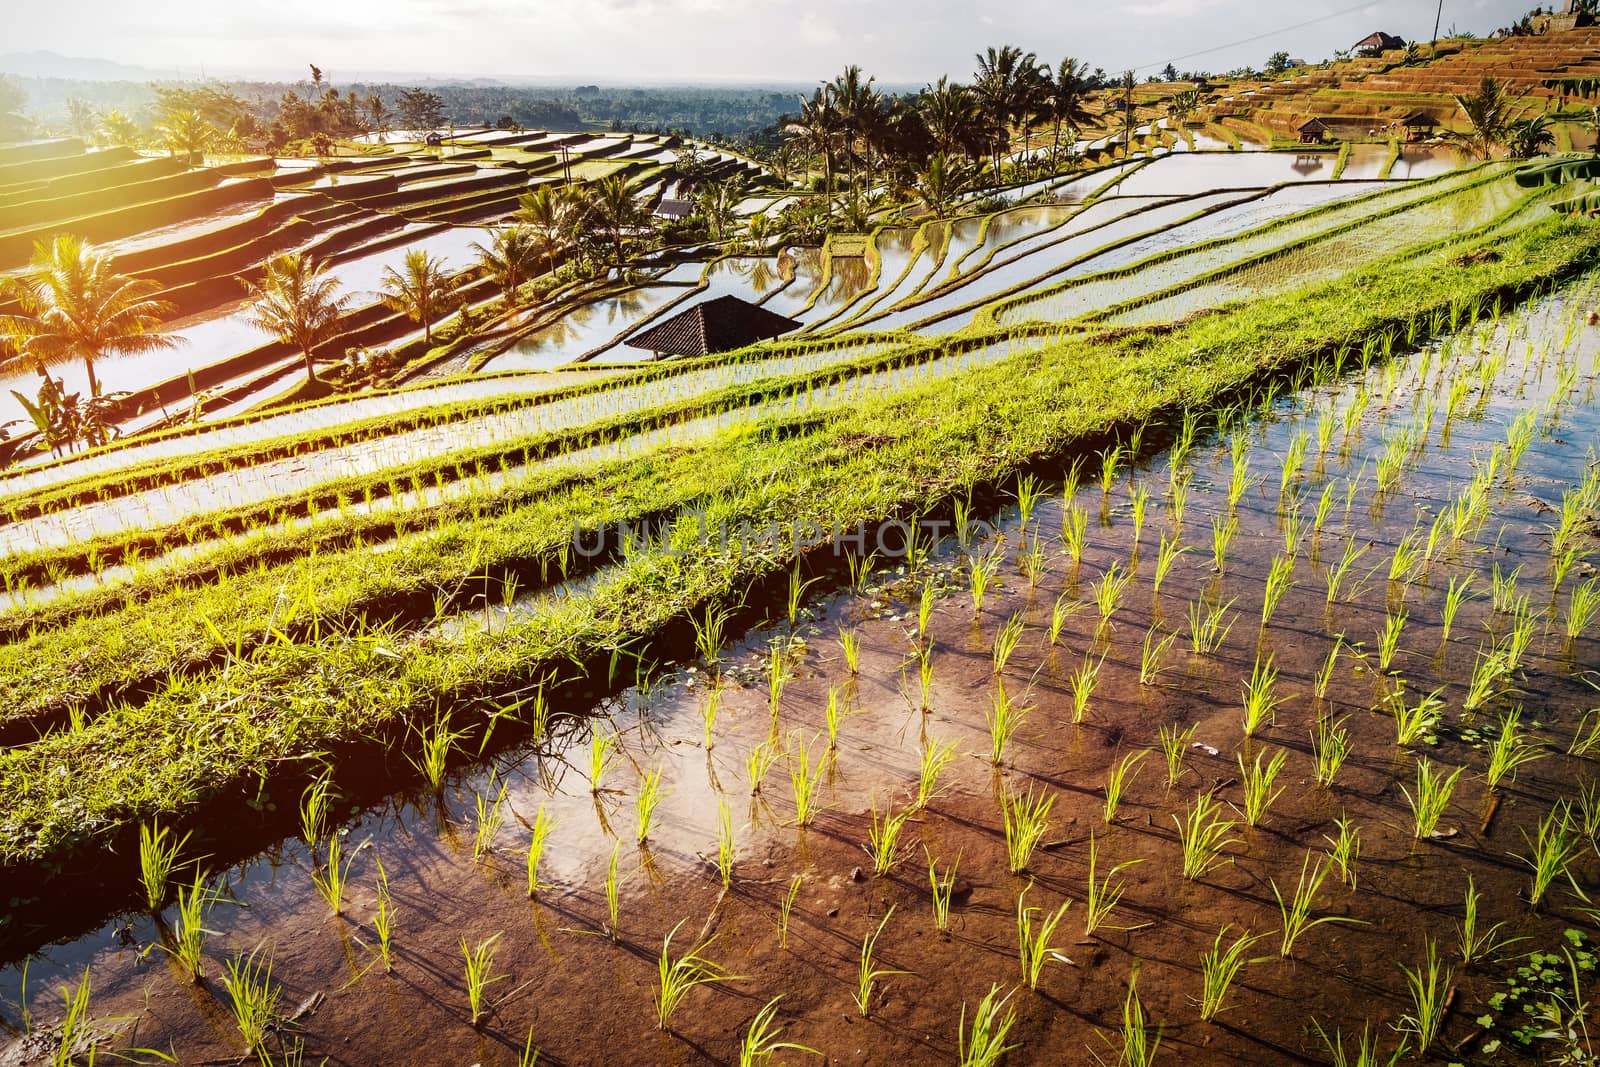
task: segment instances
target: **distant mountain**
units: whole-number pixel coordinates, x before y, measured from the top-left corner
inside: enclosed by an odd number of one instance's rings
[[[36,78],[88,81],[145,81],[177,78],[194,75],[174,70],[164,70],[121,63],[103,59],[71,57],[48,51],[34,51],[0,54],[0,73]]]

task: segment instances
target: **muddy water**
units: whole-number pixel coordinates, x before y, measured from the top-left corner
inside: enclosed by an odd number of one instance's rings
[[[1407,1001],[1399,963],[1416,964],[1429,936],[1449,955],[1468,874],[1483,894],[1482,915],[1541,950],[1558,951],[1566,926],[1585,926],[1564,889],[1535,917],[1516,896],[1527,884],[1522,833],[1595,767],[1564,752],[1593,693],[1576,673],[1600,663],[1593,633],[1564,648],[1562,609],[1584,566],[1549,589],[1546,509],[1581,475],[1600,424],[1594,393],[1600,331],[1570,324],[1596,300],[1592,289],[1578,302],[1550,301],[1509,334],[1373,370],[1339,386],[1297,395],[1240,425],[1254,483],[1233,512],[1240,524],[1220,574],[1209,564],[1209,527],[1228,515],[1229,445],[1202,430],[1181,527],[1169,511],[1170,453],[1073,498],[1088,514],[1087,552],[1074,568],[1060,545],[1061,502],[1049,492],[1024,526],[1014,506],[971,549],[1004,553],[998,584],[975,613],[953,543],[913,575],[884,562],[860,592],[813,603],[798,620],[749,633],[723,655],[724,689],[709,751],[703,741],[707,670],[676,670],[604,709],[593,727],[558,715],[547,746],[514,750],[452,782],[440,798],[396,798],[345,826],[347,850],[359,846],[342,920],[311,892],[307,849],[294,842],[224,873],[232,898],[211,909],[207,983],[194,987],[167,967],[152,920],[132,917],[40,954],[29,970],[29,1004],[40,1029],[60,1017],[53,988],[93,964],[93,1013],[140,1045],[174,1049],[187,1062],[234,1058],[242,1049],[227,1017],[219,961],[265,944],[286,1014],[308,1005],[295,1034],[330,1063],[514,1062],[530,1031],[546,1062],[728,1063],[738,1034],[763,1003],[780,994],[783,1034],[841,1063],[953,1062],[960,1006],[1017,983],[1016,901],[1052,909],[1073,897],[1037,991],[1019,990],[1012,1062],[1074,1063],[1114,1057],[1123,996],[1132,975],[1150,1018],[1163,1024],[1163,1058],[1225,1065],[1327,1060],[1309,1020],[1352,1037],[1370,1021],[1387,1051]],[[1462,714],[1463,685],[1479,644],[1507,626],[1488,601],[1490,563],[1513,569],[1536,610],[1555,604],[1519,682],[1524,728],[1546,754],[1489,798],[1482,756],[1462,732],[1511,706],[1508,698],[1473,719]],[[1444,685],[1445,720],[1423,753],[1447,766],[1467,765],[1436,840],[1415,842],[1404,797],[1413,761],[1376,702],[1375,634],[1402,600],[1409,617],[1393,665],[1416,695]],[[1387,561],[1401,538],[1450,503],[1518,414],[1533,409],[1541,425],[1513,477],[1496,483],[1482,534],[1448,549],[1410,586],[1386,588]],[[1258,828],[1235,827],[1228,862],[1193,883],[1179,876],[1173,819],[1208,784],[1242,805],[1234,756],[1286,751],[1285,790]],[[764,666],[772,644],[790,650],[776,732],[794,752],[805,738],[813,771],[827,747],[823,711],[832,690],[845,708],[837,748],[819,774],[820,812],[800,830],[783,759],[752,795],[745,760],[773,731]],[[1314,911],[1362,921],[1313,929],[1280,961],[1274,886],[1291,893],[1306,852],[1321,853],[1341,813],[1363,834],[1356,891],[1325,882]],[[864,846],[872,807],[903,809],[915,787],[917,754],[926,743],[953,742],[957,755],[929,808],[904,824],[902,858],[886,878],[872,878]],[[690,993],[668,1036],[654,1032],[651,1005],[660,939],[682,919],[675,950],[714,933],[703,953],[742,978]],[[1263,933],[1219,1023],[1199,1022],[1197,960],[1224,924]],[[1285,539],[1279,464],[1298,433],[1311,438],[1303,473],[1291,486],[1302,530],[1291,587],[1266,630],[1256,627],[1267,567]],[[1470,1043],[1504,968],[1457,969],[1438,1061],[1509,1062]],[[1033,787],[1055,801],[1029,880],[1007,874],[995,793]],[[1102,816],[1106,769],[1172,722],[1196,727],[1181,779],[1169,790],[1159,752],[1146,757],[1112,826]],[[996,770],[983,717],[997,691],[990,649],[998,625],[1019,612],[1028,626],[1002,677],[1008,695],[1032,709]],[[1241,739],[1240,685],[1259,655],[1272,652],[1284,703],[1253,743]],[[1330,791],[1311,783],[1308,729],[1319,709],[1349,728],[1355,751]],[[499,936],[489,1014],[480,1030],[468,1024],[459,943]],[[1098,840],[1098,877],[1122,862],[1126,893],[1104,929],[1082,936],[1089,835]],[[1412,424],[1431,426],[1413,466],[1381,500],[1371,490],[1382,443]],[[1238,618],[1216,653],[1187,651],[1186,605],[1200,597],[1231,605]],[[396,973],[385,977],[371,946],[378,858],[395,896]],[[925,712],[913,658],[917,594],[928,579],[941,589],[930,622],[934,680]],[[1328,605],[1324,573],[1348,543],[1372,544],[1353,597]],[[943,868],[958,863],[948,937],[931,926],[925,851]],[[539,807],[556,819],[539,874],[551,886],[529,902],[522,854]],[[862,942],[893,908],[877,946],[880,976],[864,1020],[851,1000]],[[493,796],[508,787],[493,854],[473,860],[475,795]],[[1091,590],[1113,563],[1138,575],[1101,633]],[[737,852],[732,891],[722,897],[714,865],[718,802],[728,805]],[[665,793],[646,847],[638,847],[635,802],[643,772],[660,770]],[[1153,685],[1139,682],[1139,646],[1147,626],[1180,634]],[[1501,353],[1507,367],[1446,421],[1449,387]],[[1442,642],[1438,612],[1447,580],[1473,574],[1477,591]],[[1362,416],[1318,453],[1317,414],[1349,411],[1360,382],[1370,397]],[[1337,632],[1362,649],[1341,659],[1320,709],[1312,681]],[[1073,723],[1070,673],[1105,654],[1082,722]],[[1165,533],[1191,547],[1153,595],[1155,543]],[[590,732],[617,738],[618,752],[599,784],[587,777]],[[1044,632],[1057,597],[1091,599],[1051,648]],[[612,942],[602,886],[612,854],[618,856],[620,919]],[[1036,588],[1015,563],[1035,535],[1047,557]],[[1155,497],[1136,549],[1129,484]],[[1315,537],[1311,517],[1324,484],[1334,484],[1339,503]],[[847,670],[836,639],[848,631],[862,642],[859,674]],[[801,878],[783,949],[776,918],[794,876]],[[15,1006],[22,982],[16,966],[5,972],[0,998]],[[1591,853],[1573,871],[1587,889],[1600,871]]]

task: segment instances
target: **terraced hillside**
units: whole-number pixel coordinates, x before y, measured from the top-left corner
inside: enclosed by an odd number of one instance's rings
[[[641,137],[462,131],[435,150],[402,134],[351,158],[192,168],[59,142],[0,150],[0,204],[45,204],[73,224],[96,195],[124,202],[94,237],[180,309],[185,348],[104,361],[122,435],[55,455],[16,435],[0,483],[0,1010],[29,1003],[0,1061],[150,1052],[189,1062],[477,1062],[734,1062],[781,1012],[788,1036],[846,1062],[961,1062],[986,1025],[1024,1061],[1217,1062],[1326,1061],[1358,1041],[1431,1063],[1534,1063],[1521,1004],[1565,994],[1564,976],[1507,1000],[1512,944],[1594,960],[1586,848],[1600,837],[1594,790],[1572,791],[1600,752],[1587,691],[1599,648],[1600,477],[1594,455],[1598,222],[1565,208],[1594,181],[1518,182],[1519,164],[1419,151],[1404,173],[1356,154],[1212,150],[1193,131],[1150,129],[1132,158],[1101,150],[1062,174],[970,192],[941,210],[894,201],[815,248],[771,236],[768,221],[816,192],[740,185],[722,238],[665,244],[578,278],[556,276],[551,252],[522,303],[472,267],[472,249],[541,189],[609,179],[646,210],[754,166],[731,155],[684,168],[675,143]],[[311,251],[357,300],[326,345],[410,353],[396,378],[323,396],[297,395],[299,355],[249,327],[239,282],[285,250]],[[794,319],[790,332],[738,350],[659,361],[628,343],[666,317],[727,295]],[[429,348],[418,324],[375,299],[383,271],[422,249],[459,271],[470,323]]]
[[[467,133],[436,150],[417,142],[391,141],[368,156],[315,160],[257,158],[193,169],[170,157],[141,157],[126,149],[87,150],[75,140],[0,149],[0,274],[22,270],[37,243],[61,232],[76,233],[110,252],[113,271],[154,283],[176,316],[166,330],[181,341],[180,349],[107,363],[103,388],[121,394],[110,411],[123,433],[241,410],[291,388],[299,354],[247,324],[242,281],[258,280],[269,257],[299,251],[329,266],[336,281],[357,297],[322,350],[335,360],[351,349],[416,347],[423,331],[377,299],[382,274],[415,248],[440,256],[461,279],[460,294],[472,308],[494,304],[494,286],[474,276],[471,246],[518,209],[520,197],[540,187],[617,177],[654,204],[676,179],[676,139],[576,135]],[[8,391],[32,394],[37,378],[23,369],[0,381],[0,423],[24,415]],[[701,182],[761,174],[751,163],[714,155],[696,173]],[[70,364],[58,369],[68,392],[84,389],[83,370]]]
[[[1543,35],[1442,42],[1435,50],[1423,46],[1414,59],[1397,50],[1376,57],[1343,61],[1287,79],[1250,88],[1234,86],[1200,115],[1214,120],[1229,119],[1292,141],[1299,127],[1311,119],[1321,119],[1342,139],[1368,139],[1389,137],[1391,124],[1416,110],[1428,113],[1440,127],[1463,130],[1467,127],[1453,96],[1475,93],[1486,76],[1501,81],[1529,114],[1557,111],[1570,96],[1547,84],[1555,80],[1600,77],[1600,27],[1591,26]],[[1579,124],[1576,116],[1557,127],[1569,147],[1578,135]]]

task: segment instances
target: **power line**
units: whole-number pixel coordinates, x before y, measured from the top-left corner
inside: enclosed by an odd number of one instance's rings
[[[1165,60],[1134,67],[1135,71],[1157,68],[1167,65],[1260,41],[1370,8],[1374,5],[1369,1],[1289,26],[1283,27],[1225,44],[1175,57]]]

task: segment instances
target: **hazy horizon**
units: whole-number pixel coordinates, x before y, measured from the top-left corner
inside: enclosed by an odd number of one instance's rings
[[[723,84],[788,85],[812,83],[854,62],[886,84],[917,86],[945,74],[963,78],[973,67],[973,53],[990,44],[1014,43],[1052,63],[1069,54],[1112,72],[1133,68],[1144,76],[1165,65],[1215,71],[1259,64],[1279,49],[1299,58],[1322,59],[1377,29],[1422,41],[1432,35],[1438,0],[1404,0],[1353,7],[1333,1],[1290,9],[1258,0],[1134,0],[1119,11],[1098,7],[1063,12],[1040,0],[1018,0],[1001,11],[937,0],[915,7],[886,0],[822,0],[793,17],[769,0],[736,5],[729,0],[600,0],[584,5],[519,4],[504,0],[356,0],[336,5],[283,0],[270,11],[227,12],[201,0],[166,0],[157,11],[140,10],[136,26],[117,16],[127,8],[111,0],[65,0],[54,5],[31,5],[11,15],[10,51],[45,51],[187,76],[299,78],[313,61],[334,81],[490,79],[688,85]],[[1445,0],[1441,25],[1487,35],[1532,9],[1527,0]]]

